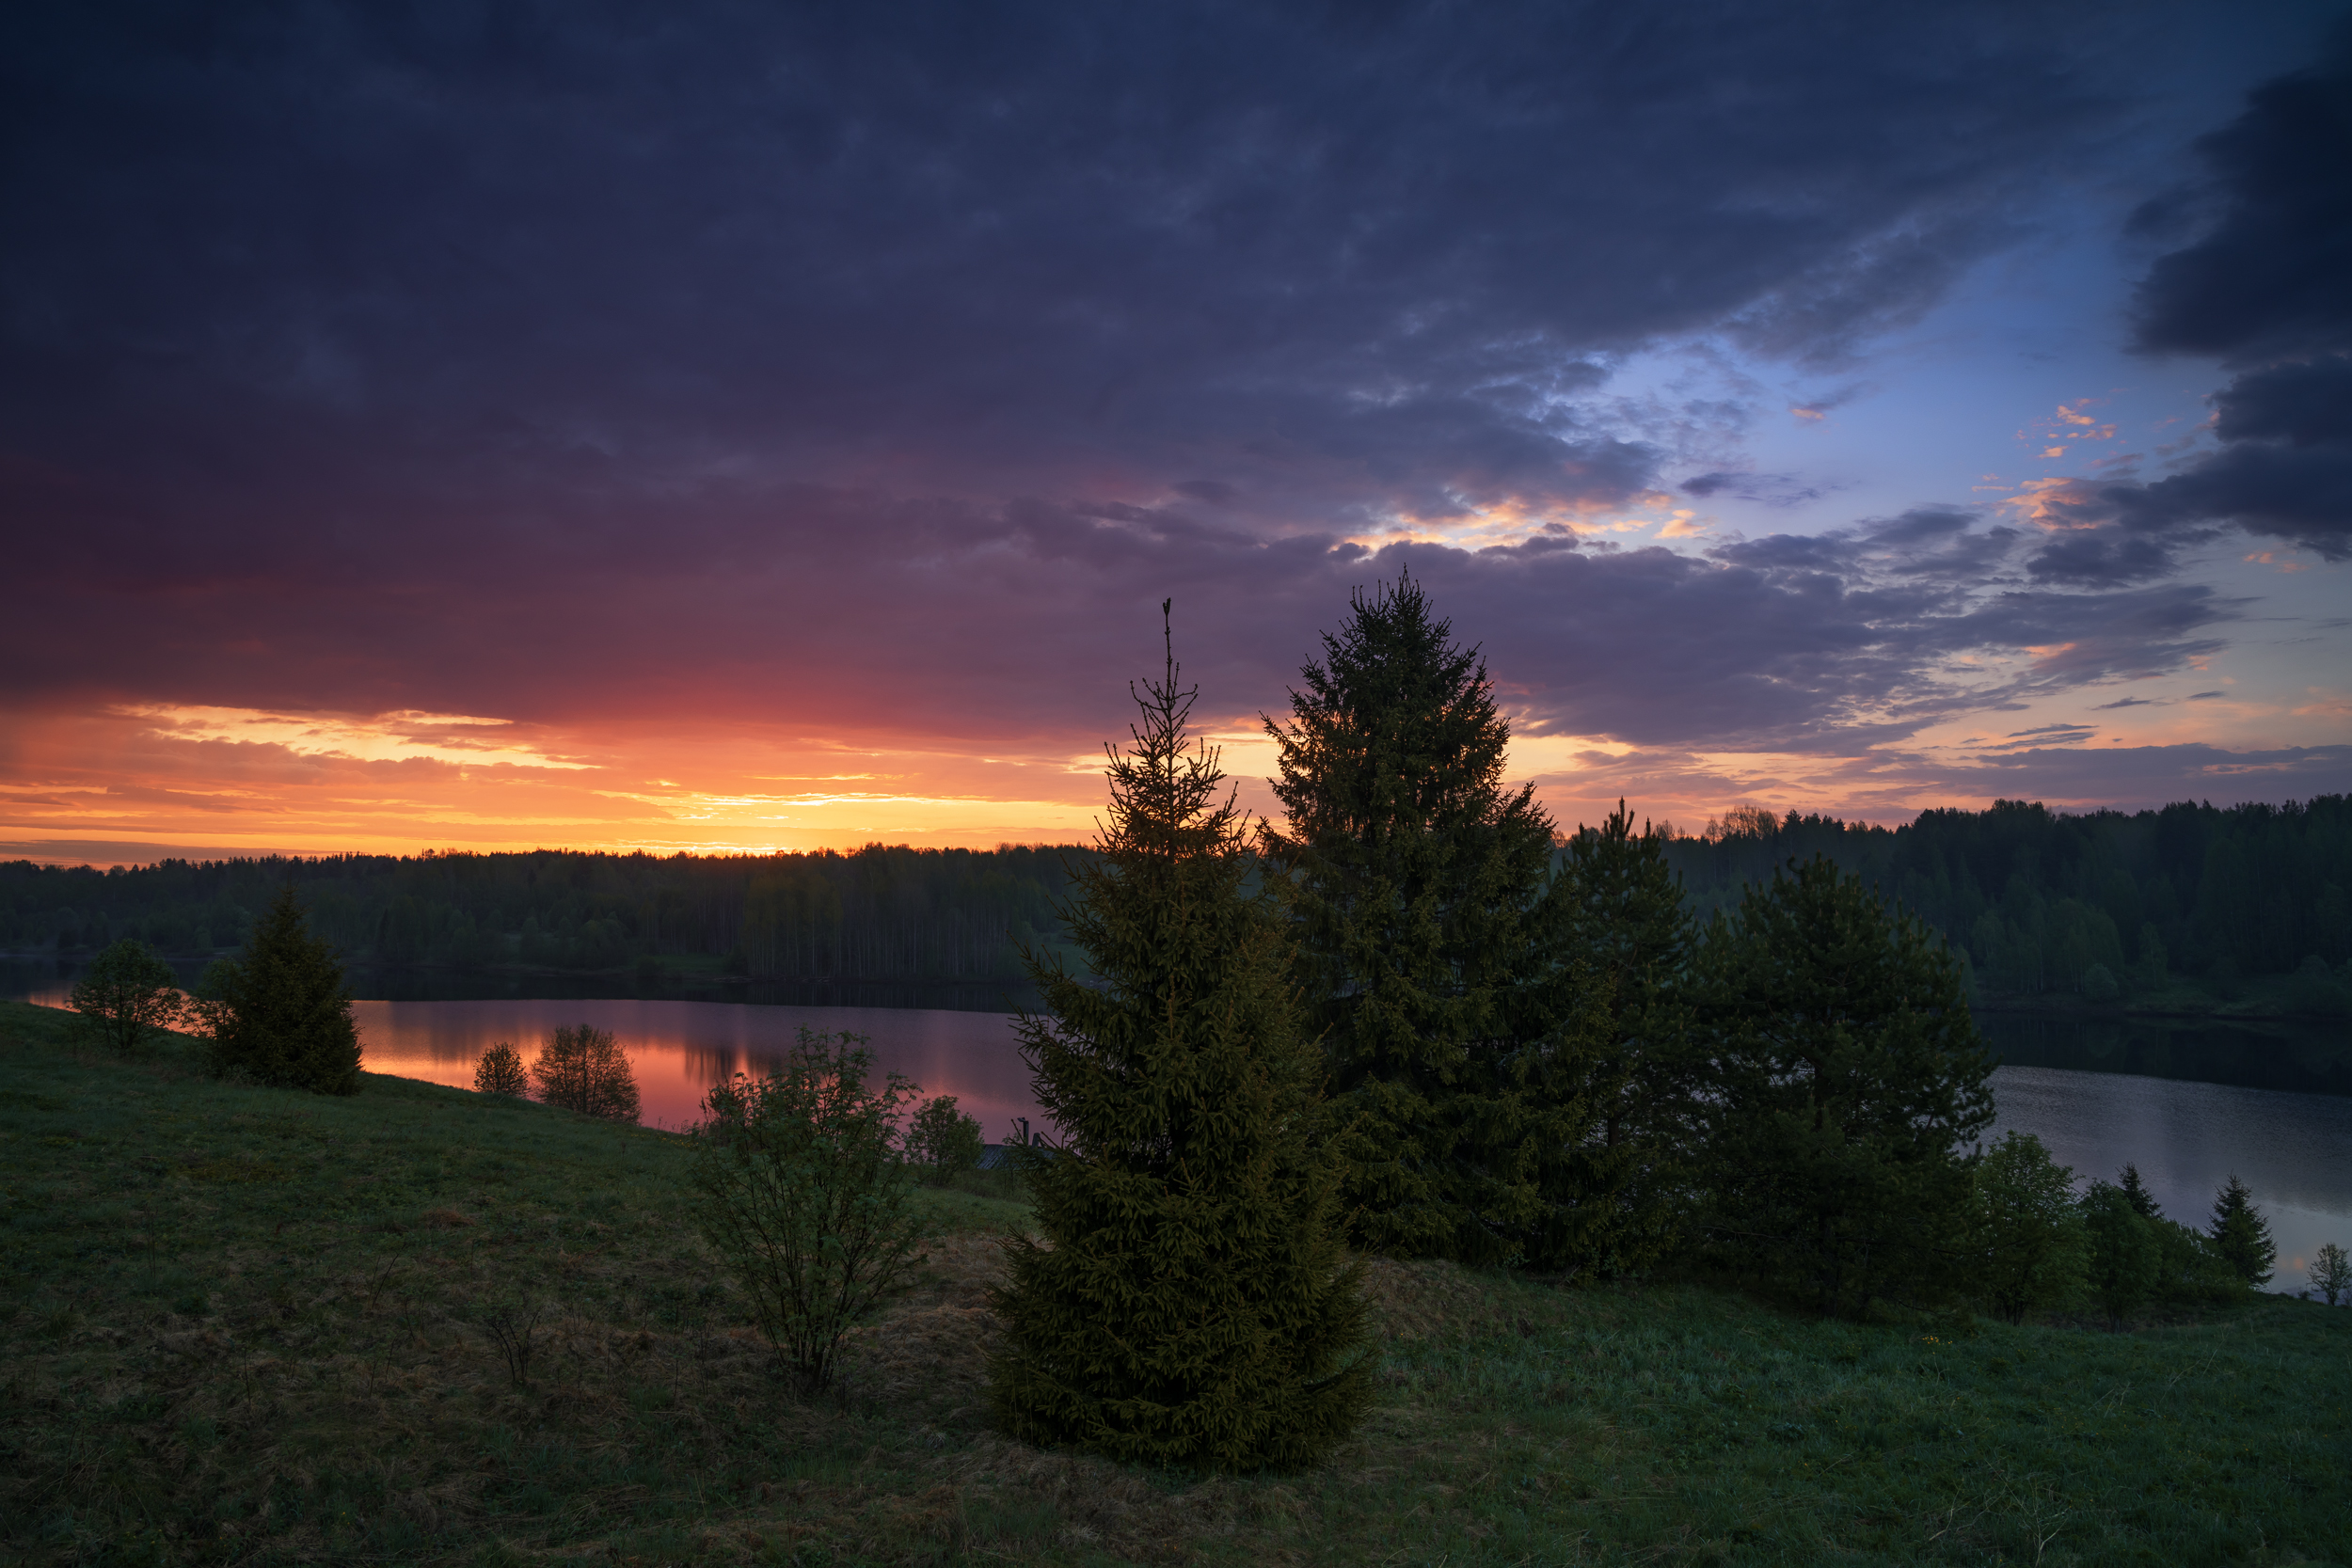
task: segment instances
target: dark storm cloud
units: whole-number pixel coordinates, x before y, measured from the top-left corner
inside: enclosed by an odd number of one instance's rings
[[[16,11],[9,27],[7,344],[16,440],[82,469],[124,435],[193,462],[259,460],[286,413],[408,433],[445,475],[599,453],[684,478],[753,466],[838,483],[884,463],[915,494],[1067,486],[1073,459],[1134,488],[1193,479],[1232,485],[1279,515],[1352,501],[1437,511],[1482,498],[1615,501],[1648,480],[1645,453],[1585,431],[1572,402],[1597,375],[1582,355],[1724,323],[1793,356],[1820,354],[1931,301],[1952,272],[2007,231],[2004,202],[2111,103],[2095,16],[2073,40],[2031,8],[1984,5],[1891,17],[1874,8],[771,8],[710,5],[655,13],[596,7]]]
[[[1715,471],[1697,475],[1680,482],[1677,488],[1685,493],[1705,499],[1723,494],[1773,507],[1793,507],[1820,498],[1823,492],[1821,485],[1804,483],[1792,475]]]
[[[1822,366],[1933,302],[1958,270],[2011,236],[2039,181],[2122,126],[2153,39],[2137,7],[1724,5],[1115,8],[14,8],[0,25],[0,505],[11,520],[16,612],[0,630],[0,694],[560,715],[756,715],[809,724],[911,721],[962,735],[1096,723],[1106,658],[1168,592],[1195,618],[1203,679],[1263,706],[1358,585],[1396,569],[1344,539],[1391,518],[1620,505],[1656,485],[1662,453],[1592,408],[1610,357],[1668,334],[1717,330],[1755,350]],[[1972,701],[2163,667],[2204,649],[2231,608],[2123,551],[2009,582],[2018,534],[1929,509],[1818,541],[1774,536],[1692,557],[1581,546],[1555,531],[1506,549],[1409,551],[1538,726],[1645,740],[1802,746],[1905,732]],[[2033,673],[1973,685],[1955,659],[2044,647]]]
[[[2137,346],[2147,353],[2205,355],[2246,369],[2214,399],[2221,449],[2153,483],[2081,482],[2046,499],[2089,531],[2055,539],[2032,563],[2037,578],[2090,585],[2149,580],[2177,570],[2179,551],[2226,523],[2338,560],[2352,557],[2352,23],[2346,23],[2325,63],[2257,88],[2241,117],[2197,145],[2208,173],[2206,184],[2143,208],[2142,226],[2153,227],[2179,208],[2202,206],[2217,214],[2208,233],[2155,261],[2137,293]]]
[[[2281,441],[2299,447],[2352,444],[2352,359],[2338,355],[2312,361],[2291,362],[2243,376],[2216,397],[2217,433],[2224,441]]]
[[[2249,108],[2230,125],[2199,141],[2207,181],[2200,195],[2219,213],[2210,233],[2156,261],[2137,293],[2137,342],[2148,352],[2201,355],[2242,362],[2348,346],[2347,297],[2352,295],[2352,24],[2343,24],[2324,64],[2268,83],[2251,94]],[[2150,227],[2183,200],[2178,194],[2141,210],[2140,223]]]

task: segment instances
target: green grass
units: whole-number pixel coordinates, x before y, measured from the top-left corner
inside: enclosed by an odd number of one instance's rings
[[[795,1402],[688,1225],[680,1139],[390,1078],[340,1101],[206,1082],[172,1055],[127,1066],[74,1045],[64,1014],[0,1004],[0,1560],[66,1564],[194,1562],[1277,1562],[1484,1564],[1644,1561],[2265,1564],[2352,1561],[2352,1313],[2271,1297],[2204,1322],[2117,1334],[2054,1326],[1820,1323],[1699,1287],[1567,1290],[1433,1266],[1375,1265],[1383,1395],[1359,1437],[1310,1474],[1232,1479],[1150,1473],[1010,1444],[984,1420],[990,1234],[1021,1226],[1026,1212],[985,1182],[924,1197],[949,1231],[919,1286],[859,1338],[838,1398]],[[516,1387],[481,1320],[502,1304],[540,1304],[529,1387]]]

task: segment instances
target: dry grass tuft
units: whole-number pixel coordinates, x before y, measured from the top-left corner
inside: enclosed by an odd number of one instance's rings
[[[1454,1263],[1429,1260],[1406,1261],[1375,1257],[1366,1260],[1363,1289],[1376,1338],[1385,1343],[1467,1337],[1498,1331],[1511,1324],[1512,1317],[1489,1287]]]
[[[425,1212],[421,1217],[421,1223],[428,1228],[452,1229],[471,1227],[476,1224],[474,1220],[454,1209],[447,1208],[437,1208]]]

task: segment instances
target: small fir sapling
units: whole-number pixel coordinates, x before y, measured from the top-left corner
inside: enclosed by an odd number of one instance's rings
[[[713,1086],[704,1105],[709,1118],[697,1130],[691,1179],[700,1196],[695,1221],[744,1293],[760,1330],[779,1353],[803,1394],[815,1394],[833,1381],[843,1338],[850,1327],[901,1285],[918,1258],[926,1226],[913,1197],[910,1172],[894,1130],[916,1086],[894,1072],[875,1085],[865,1036],[801,1030],[780,1070],[758,1078],[739,1074]]]
[[[69,1006],[81,1016],[86,1027],[105,1044],[124,1055],[136,1054],[151,1038],[171,1029],[182,1018],[186,1006],[172,967],[137,940],[128,938],[116,942],[100,954],[72,989]]]
[[[480,1093],[514,1097],[525,1096],[529,1087],[529,1077],[519,1053],[511,1043],[501,1041],[486,1049],[477,1065],[474,1077],[474,1089]]]
[[[2251,1193],[2233,1172],[2217,1194],[2207,1236],[2238,1277],[2249,1288],[2258,1288],[2270,1280],[2278,1253],[2266,1222],[2254,1205]]]
[[[543,1102],[588,1116],[631,1123],[639,1119],[641,1096],[629,1064],[612,1033],[583,1022],[553,1029],[530,1070],[533,1085]]]
[[[327,942],[310,934],[292,885],[286,885],[250,932],[241,958],[215,961],[207,970],[193,1008],[210,1040],[210,1062],[215,1072],[241,1076],[259,1084],[338,1095],[357,1093],[360,1085],[361,1049],[340,959]]]

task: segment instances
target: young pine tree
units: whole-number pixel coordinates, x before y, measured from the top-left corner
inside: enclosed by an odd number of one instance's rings
[[[1287,832],[1262,834],[1268,861],[1281,870],[1306,990],[1309,1032],[1323,1038],[1331,1083],[1333,1140],[1343,1160],[1345,1202],[1358,1241],[1370,1249],[1488,1264],[1579,1244],[1547,1204],[1545,1160],[1588,1137],[1595,1101],[1586,1094],[1601,1021],[1569,964],[1563,905],[1549,879],[1553,825],[1526,786],[1506,791],[1502,777],[1508,735],[1477,650],[1456,647],[1419,585],[1406,577],[1369,596],[1356,595],[1344,628],[1324,637],[1324,662],[1306,665],[1287,724],[1264,721],[1277,746]]]
[[[1289,979],[1286,934],[1266,897],[1251,891],[1252,863],[1243,821],[1210,746],[1187,744],[1184,723],[1196,692],[1180,689],[1171,651],[1162,682],[1144,684],[1131,749],[1110,752],[1108,817],[1094,860],[1075,866],[1068,926],[1098,983],[1033,957],[1029,967],[1048,1009],[1018,1024],[1039,1101],[1060,1129],[1059,1144],[1032,1157],[1030,1179],[1037,1236],[1007,1242],[1008,1283],[992,1297],[1006,1338],[991,1366],[992,1400],[1006,1429],[1026,1441],[1084,1446],[1123,1460],[1228,1470],[1299,1466],[1325,1452],[1350,1430],[1369,1400],[1359,1272],[1343,1256],[1333,1174],[1309,1140],[1319,1101],[1317,1054],[1301,1034]]]
[[[2259,1288],[2271,1278],[2278,1252],[2265,1219],[2253,1204],[2251,1193],[2235,1174],[2230,1175],[2226,1185],[2217,1192],[2213,1215],[2206,1235],[2238,1278],[2250,1288]]]
[[[1694,938],[1677,878],[1665,863],[1662,839],[1645,824],[1637,833],[1623,800],[1600,827],[1584,829],[1567,843],[1561,878],[1570,950],[1585,963],[1593,994],[1608,1008],[1604,1043],[1588,1069],[1584,1091],[1596,1119],[1589,1135],[1546,1160],[1547,1240],[1534,1260],[1555,1266],[1588,1264],[1608,1272],[1637,1271],[1671,1245],[1679,1220],[1700,1097],[1699,1066],[1691,1048],[1691,1015],[1684,991]]]
[[[238,1073],[263,1085],[342,1096],[359,1089],[361,1050],[341,963],[329,943],[310,934],[292,886],[287,885],[249,933],[242,958],[217,961],[208,969],[196,1010],[208,1028],[214,1070]]]
[[[1933,1298],[1952,1283],[1964,1249],[1972,1161],[1962,1152],[1991,1122],[1990,1065],[1965,1005],[1959,967],[1940,939],[1911,917],[1895,913],[1859,881],[1819,856],[1746,891],[1735,920],[1717,920],[1706,942],[1707,1010],[1716,1077],[1708,1109],[1708,1227],[1718,1252],[1734,1264],[1814,1301],[1827,1314],[1861,1314],[1873,1298],[1897,1293]]]

